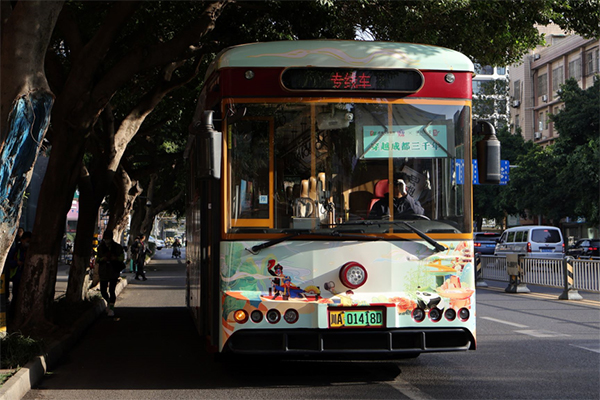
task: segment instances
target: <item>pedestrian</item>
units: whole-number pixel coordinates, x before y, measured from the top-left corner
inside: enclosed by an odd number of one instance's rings
[[[179,241],[179,239],[175,239],[175,240],[172,246],[173,246],[172,258],[180,258],[181,256],[181,244]]]
[[[122,246],[117,243],[113,240],[113,232],[107,229],[103,235],[102,241],[98,247],[97,254],[97,262],[100,281],[100,289],[102,297],[107,301],[108,305],[107,315],[111,317],[114,316],[114,308],[116,301],[116,287],[120,276],[120,272],[124,269],[124,252]]]
[[[394,197],[393,201],[394,215],[394,220],[402,219],[414,215],[424,215],[424,210],[420,203],[407,193],[406,185],[403,179],[398,178],[394,180]],[[375,203],[369,212],[368,219],[382,219],[389,218],[391,214],[389,208],[389,196],[386,192],[386,196]]]
[[[144,267],[146,255],[146,250],[145,235],[139,235],[132,246],[132,254],[134,262],[134,269],[136,274],[135,279],[139,280],[141,276],[144,281],[147,280],[145,274]]]
[[[12,295],[10,301],[11,305],[10,309],[13,309],[18,297],[20,283],[22,274],[26,260],[27,253],[32,235],[31,232],[27,231],[18,236],[15,240],[16,243],[18,239],[18,242],[8,253],[4,271],[7,275],[6,277],[8,282],[12,283]],[[8,289],[8,285],[7,283],[6,291],[6,295],[5,299],[8,300],[9,296]]]

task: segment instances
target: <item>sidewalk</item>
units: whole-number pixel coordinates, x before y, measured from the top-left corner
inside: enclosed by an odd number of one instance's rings
[[[50,344],[46,356],[38,356],[23,367],[0,387],[0,400],[19,400],[44,377],[49,367],[56,364],[60,359],[79,339],[84,333],[106,309],[106,302],[98,298],[94,298],[94,307],[84,314],[73,326],[71,332],[55,343]],[[59,263],[55,291],[55,299],[65,295],[68,281],[69,265]],[[116,290],[118,297],[128,284],[128,279],[132,278],[122,274]]]

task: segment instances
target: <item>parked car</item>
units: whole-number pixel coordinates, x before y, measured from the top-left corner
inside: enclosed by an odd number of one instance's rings
[[[149,236],[148,241],[150,243],[154,243],[155,246],[157,250],[161,250],[164,246],[165,248],[165,242],[161,239],[154,238],[153,236]]]
[[[520,226],[507,229],[502,234],[496,246],[494,255],[519,254],[523,254],[528,257],[539,258],[563,258],[565,253],[565,247],[562,233],[559,228],[551,226]]]
[[[580,239],[567,251],[567,255],[572,256],[577,258],[582,257],[586,258],[589,257],[600,257],[600,239]]]
[[[475,254],[489,255],[493,255],[494,253],[497,241],[500,237],[500,233],[494,232],[475,232],[473,236],[474,240],[474,248]]]

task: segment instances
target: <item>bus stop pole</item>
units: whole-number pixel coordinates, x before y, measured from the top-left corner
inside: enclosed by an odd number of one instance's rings
[[[565,257],[563,260],[563,274],[564,288],[563,293],[559,296],[558,300],[581,300],[583,299],[576,289],[573,289],[574,283],[574,268],[572,264],[572,257]]]

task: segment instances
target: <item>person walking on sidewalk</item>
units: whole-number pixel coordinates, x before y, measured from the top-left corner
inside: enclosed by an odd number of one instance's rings
[[[124,269],[124,252],[122,246],[117,243],[113,240],[113,232],[108,230],[104,232],[102,241],[97,250],[97,265],[99,265],[100,290],[103,298],[107,301],[108,305],[107,316],[114,316],[114,308],[116,301],[116,287],[120,276],[120,272]]]
[[[144,281],[148,279],[145,277],[144,267],[146,255],[146,250],[145,235],[139,235],[132,246],[132,254],[134,261],[134,269],[136,274],[135,279],[139,280],[141,276]]]

